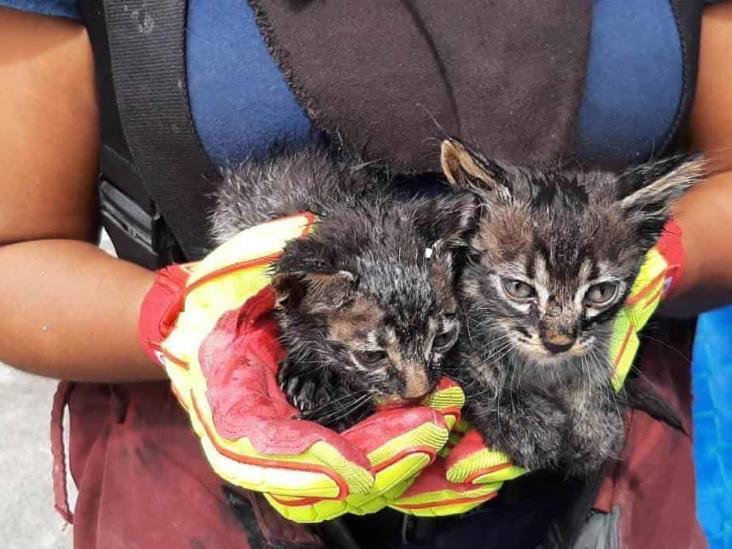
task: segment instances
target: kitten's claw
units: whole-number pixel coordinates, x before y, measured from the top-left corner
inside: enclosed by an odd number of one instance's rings
[[[298,396],[302,404],[301,408],[303,411],[307,411],[311,410],[315,408],[314,395],[316,389],[316,385],[311,381],[306,381],[301,387],[298,393]]]
[[[294,395],[296,391],[297,387],[299,383],[299,378],[295,377],[294,377],[287,382],[285,391],[287,395],[294,398]]]
[[[304,380],[299,376],[291,378],[289,381],[284,381],[281,385],[283,391],[286,395],[288,399],[296,408],[302,412],[308,412],[323,404],[329,402],[325,395],[321,395],[316,403],[317,384],[314,381]]]

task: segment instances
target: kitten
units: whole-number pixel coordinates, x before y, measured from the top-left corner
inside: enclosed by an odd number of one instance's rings
[[[478,195],[483,207],[471,245],[471,258],[461,277],[463,335],[455,351],[457,365],[451,375],[463,382],[468,402],[466,414],[491,445],[507,453],[516,463],[530,470],[559,469],[580,477],[596,471],[610,458],[619,456],[625,434],[621,411],[628,405],[624,394],[616,395],[610,383],[612,365],[608,358],[613,319],[622,307],[647,251],[656,243],[669,216],[670,206],[701,177],[701,159],[675,157],[615,174],[595,171],[529,170],[491,161],[453,139],[442,144],[442,166],[449,183]]]
[[[272,283],[278,297],[275,313],[286,355],[279,370],[279,380],[291,403],[301,411],[301,416],[342,431],[372,412],[377,402],[400,403],[420,398],[429,392],[442,374],[442,358],[458,339],[457,302],[455,295],[456,256],[467,244],[465,237],[473,227],[478,206],[476,198],[470,193],[406,199],[398,198],[387,174],[358,162],[355,158],[314,146],[296,152],[280,149],[261,162],[250,161],[227,173],[217,198],[217,209],[213,219],[213,234],[220,243],[246,228],[268,220],[306,210],[320,217],[315,231],[306,237],[289,242],[274,266]]]

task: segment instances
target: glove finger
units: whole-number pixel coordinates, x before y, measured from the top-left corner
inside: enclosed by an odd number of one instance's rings
[[[422,405],[438,410],[444,417],[447,424],[451,430],[460,419],[461,415],[460,411],[464,405],[465,401],[465,396],[461,387],[454,381],[447,377],[443,377],[438,384],[435,390],[423,399]]]
[[[371,514],[380,511],[404,492],[414,480],[418,468],[415,473],[395,484],[380,482],[380,473],[376,475],[377,479],[371,491],[365,494],[353,494],[344,500],[296,497],[264,493],[268,500],[278,512],[289,519],[301,523],[315,523],[332,519],[347,513],[359,515]]]
[[[270,494],[268,498],[278,511],[285,516],[298,522],[318,522],[331,519],[347,512],[362,515],[376,512],[384,507],[407,488],[417,473],[430,463],[447,438],[447,427],[441,415],[434,410],[424,407],[384,409],[343,433],[344,437],[368,457],[376,473],[373,484],[367,493],[353,493],[344,501],[320,500],[313,498],[299,498]]]
[[[445,461],[446,467],[446,478],[453,483],[482,484],[498,482],[513,479],[524,474],[526,470],[512,464],[508,456],[498,450],[494,450],[487,446],[479,432],[475,428],[470,428],[449,453]]]
[[[345,500],[335,500],[312,498],[301,498],[265,493],[264,496],[276,511],[289,520],[300,523],[318,523],[327,520],[331,520],[349,512],[349,506]]]
[[[442,415],[435,410],[422,406],[399,408],[378,411],[370,417],[342,433],[342,437],[366,455],[374,469],[378,470],[411,454],[423,454],[428,457],[428,463],[433,460],[438,450],[443,447],[448,438],[449,430]]]
[[[302,523],[315,523],[333,519],[344,514],[366,515],[375,513],[383,509],[406,489],[414,478],[409,478],[385,491],[379,491],[375,489],[371,494],[355,494],[350,496],[345,500],[335,500],[315,498],[301,498],[270,494],[265,494],[268,500],[279,513],[291,520]]]
[[[380,411],[342,434],[366,455],[372,465],[375,476],[374,483],[369,492],[351,495],[348,499],[351,513],[366,514],[382,508],[404,490],[418,473],[432,462],[447,440],[449,432],[443,416],[433,409],[421,406],[406,408],[399,408]]]
[[[443,516],[463,513],[478,506],[494,497],[501,486],[501,482],[489,484],[476,485],[451,483],[446,478],[445,461],[438,460],[423,471],[413,483],[406,489],[402,495],[391,502],[389,506],[404,513],[417,516],[430,517]]]

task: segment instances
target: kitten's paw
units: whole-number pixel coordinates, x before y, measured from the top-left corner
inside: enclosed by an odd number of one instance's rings
[[[283,381],[281,388],[285,394],[289,402],[302,413],[310,413],[327,404],[333,396],[330,386],[326,386],[322,380],[317,380],[304,375],[302,376],[294,376]]]
[[[316,388],[314,381],[304,380],[296,378],[291,381],[292,388],[287,391],[288,395],[295,406],[302,412],[307,412],[317,407],[314,398]]]
[[[289,403],[299,411],[298,419],[313,421],[339,432],[346,430],[373,412],[373,405],[371,401],[366,399],[367,393],[350,388],[337,378],[320,370],[312,370],[305,371],[296,364],[283,363],[281,366],[278,378],[279,384]]]

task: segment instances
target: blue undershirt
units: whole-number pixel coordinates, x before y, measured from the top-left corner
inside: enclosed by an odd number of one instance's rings
[[[576,148],[580,157],[588,161],[609,160],[613,163],[640,162],[655,154],[667,138],[679,107],[682,89],[682,59],[681,46],[673,13],[668,0],[595,0],[588,67],[584,92],[579,111]]]
[[[595,0],[589,61],[585,88],[578,115],[576,148],[582,161],[634,162],[651,157],[668,135],[679,106],[682,88],[682,59],[680,42],[669,0]],[[265,151],[276,140],[306,140],[310,131],[310,121],[291,93],[281,73],[264,45],[248,3],[243,0],[190,0],[188,9],[187,68],[191,108],[195,124],[204,148],[218,165],[245,159],[250,154]],[[0,4],[38,13],[79,18],[75,0],[0,0]]]

